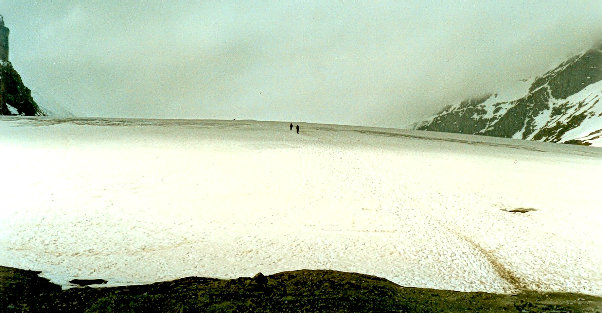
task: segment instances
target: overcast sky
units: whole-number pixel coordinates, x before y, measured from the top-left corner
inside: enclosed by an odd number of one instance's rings
[[[552,66],[602,40],[602,1],[518,1],[224,1],[182,1],[64,0],[42,1],[1,0],[0,11],[10,29],[10,60],[41,102],[55,102],[79,116],[177,118],[259,119],[400,127],[433,114],[446,105],[544,72]]]

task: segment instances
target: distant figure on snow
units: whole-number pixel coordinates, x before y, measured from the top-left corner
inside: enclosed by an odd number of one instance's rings
[[[291,122],[290,124],[290,130],[294,129],[293,128],[293,124]]]
[[[296,125],[296,131],[298,135],[299,133],[299,125]]]

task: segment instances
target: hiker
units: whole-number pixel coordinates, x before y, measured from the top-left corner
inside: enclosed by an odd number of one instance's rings
[[[293,128],[293,124],[291,122],[290,124],[290,130],[294,129]]]
[[[299,133],[299,125],[296,125],[296,131],[298,135]]]

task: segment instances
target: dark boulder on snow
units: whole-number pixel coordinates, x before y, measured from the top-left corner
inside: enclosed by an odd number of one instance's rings
[[[106,284],[107,282],[106,280],[100,279],[74,279],[68,282],[70,282],[70,283],[81,286],[85,286],[99,284]]]

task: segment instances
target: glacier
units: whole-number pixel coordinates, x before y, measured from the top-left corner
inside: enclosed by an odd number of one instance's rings
[[[227,278],[300,269],[330,269],[377,275],[404,286],[471,291],[511,293],[523,290],[576,292],[602,296],[602,215],[599,198],[599,182],[602,175],[602,149],[598,148],[469,135],[406,130],[300,123],[300,135],[288,130],[288,122],[186,120],[69,119],[1,117],[0,122],[0,159],[3,165],[3,178],[0,188],[0,265],[43,271],[42,275],[68,289],[73,278],[103,278],[111,285],[139,284],[190,276]]]

